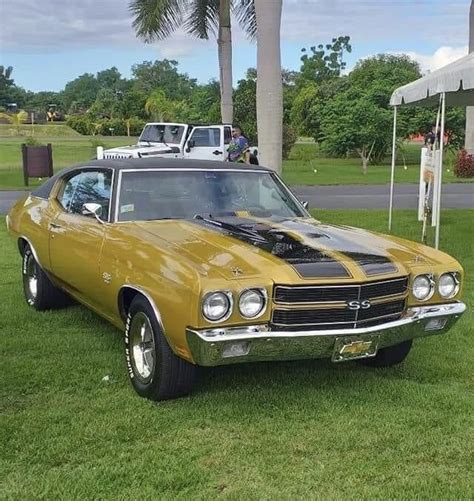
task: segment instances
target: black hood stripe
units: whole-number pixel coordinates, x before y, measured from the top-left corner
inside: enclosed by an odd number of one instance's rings
[[[355,262],[364,272],[366,276],[370,276],[394,273],[398,271],[398,267],[385,255],[376,252],[367,245],[367,247],[358,244],[345,235],[346,230],[335,227],[329,228],[323,225],[317,226],[310,223],[300,221],[283,219],[277,222],[281,226],[290,231],[295,231],[310,239],[315,239],[329,249],[336,251],[346,256]]]
[[[352,276],[348,269],[339,261],[325,251],[307,245],[285,232],[266,223],[247,218],[232,217],[215,220],[198,218],[191,222],[234,238],[265,251],[274,256],[281,259],[291,266],[304,279],[332,278],[351,278]]]

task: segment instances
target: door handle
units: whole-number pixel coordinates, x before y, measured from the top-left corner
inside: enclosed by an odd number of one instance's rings
[[[50,228],[53,229],[58,229],[62,228],[62,226],[56,223],[50,222]]]
[[[214,155],[219,155],[223,153],[222,151],[216,150],[214,151],[213,152]]]

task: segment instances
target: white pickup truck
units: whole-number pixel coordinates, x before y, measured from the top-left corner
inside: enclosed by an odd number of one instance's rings
[[[136,145],[126,146],[103,150],[98,149],[98,158],[104,158],[108,159],[121,158],[164,157],[201,159],[223,161],[227,160],[228,155],[227,151],[231,138],[232,125],[196,125],[177,123],[146,123]],[[256,149],[252,147],[251,163],[258,163]]]

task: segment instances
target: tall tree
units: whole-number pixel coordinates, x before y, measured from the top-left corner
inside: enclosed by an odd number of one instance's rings
[[[262,164],[280,173],[282,166],[282,144],[283,94],[280,42],[280,31],[282,7],[282,0],[275,0],[271,2],[264,0],[255,0],[255,15],[257,30],[257,123],[259,146],[259,154]]]
[[[220,73],[221,99],[221,114],[223,123],[231,123],[233,119],[232,86],[232,58],[230,0],[131,0],[130,9],[134,17],[133,25],[136,31],[137,36],[148,43],[166,38],[178,28],[182,27],[195,36],[202,39],[208,39],[210,34],[218,28],[217,42]]]

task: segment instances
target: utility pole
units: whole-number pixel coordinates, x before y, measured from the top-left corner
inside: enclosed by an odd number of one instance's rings
[[[474,154],[474,106],[466,107],[466,125],[465,144],[465,148],[470,154]],[[474,0],[471,0],[471,3],[469,17],[469,53],[474,52]]]

